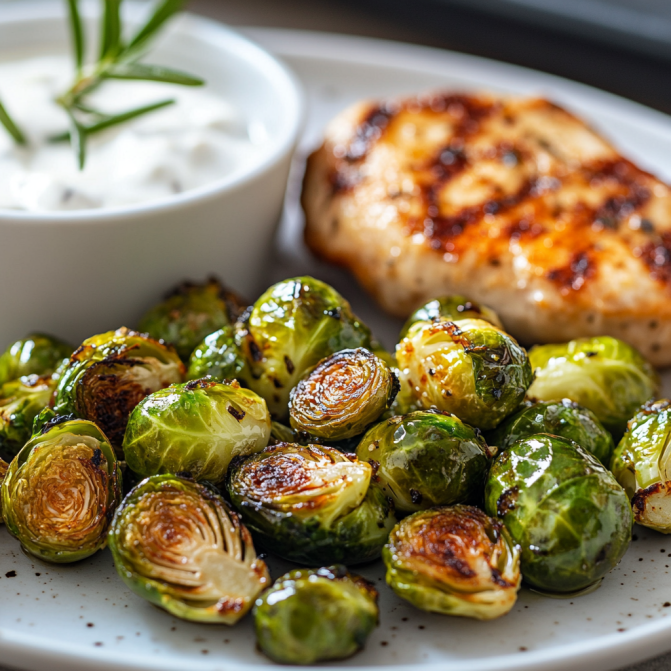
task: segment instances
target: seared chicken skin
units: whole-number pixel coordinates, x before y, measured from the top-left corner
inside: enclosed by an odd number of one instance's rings
[[[630,342],[657,366],[671,365],[671,189],[623,157],[581,120],[546,100],[434,93],[428,97],[357,104],[334,119],[327,129],[324,145],[309,157],[303,192],[307,244],[319,257],[348,267],[388,312],[403,318],[428,299],[459,292],[496,309],[508,331],[524,344],[558,342],[582,336],[608,334]]]

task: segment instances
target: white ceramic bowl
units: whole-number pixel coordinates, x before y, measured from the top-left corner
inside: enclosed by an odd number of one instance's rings
[[[199,280],[214,272],[241,294],[253,297],[264,287],[259,285],[282,207],[292,153],[303,121],[303,98],[298,82],[286,68],[258,46],[218,23],[186,14],[175,21],[153,51],[150,60],[203,75],[212,90],[226,97],[248,117],[264,123],[271,138],[264,151],[254,163],[212,184],[158,201],[121,208],[38,214],[0,209],[0,350],[9,342],[33,330],[50,332],[76,343],[89,335],[124,325],[133,326],[144,312],[173,285],[185,278]],[[61,3],[23,2],[0,7],[0,61],[15,55],[25,56],[66,52],[70,46]]]

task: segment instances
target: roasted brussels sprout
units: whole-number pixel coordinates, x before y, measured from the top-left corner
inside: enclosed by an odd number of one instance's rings
[[[449,295],[429,301],[414,312],[405,323],[399,335],[399,341],[406,337],[411,326],[419,321],[426,322],[442,319],[453,321],[468,319],[477,319],[487,321],[503,331],[502,323],[494,310],[462,295]]]
[[[363,647],[368,636],[377,625],[379,616],[376,591],[372,584],[360,577],[348,573],[346,567],[341,565],[327,568],[293,570],[277,580],[273,587],[258,598],[253,611],[258,644],[261,650],[273,660],[280,663],[305,665],[323,661],[347,658]]]
[[[521,567],[525,581],[538,590],[553,593],[579,592],[593,586],[619,562],[630,543],[633,520],[628,498],[613,476],[596,458],[576,444],[566,439],[546,434],[540,434],[518,441],[498,455],[490,471],[485,494],[485,508],[488,514],[501,518],[512,537],[521,547]]]
[[[32,438],[11,463],[2,486],[2,511],[8,530],[16,537],[27,552],[43,560],[58,563],[74,562],[89,556],[106,546],[109,523],[121,497],[122,485],[115,454],[105,435],[92,422],[81,420],[58,422],[54,421],[44,426],[45,432]]]
[[[286,559],[307,565],[338,563],[353,564],[377,558],[395,522],[392,505],[379,488],[370,485],[372,473],[371,466],[333,448],[315,445],[279,444],[232,466],[228,486],[230,499],[261,546]]]
[[[556,435],[573,441],[595,456],[601,463],[608,467],[614,450],[613,439],[592,411],[568,399],[557,401],[550,401],[530,403],[514,415],[505,420],[495,431],[488,435],[488,442],[502,450],[506,449],[517,440],[541,433]]]
[[[417,512],[401,521],[393,530],[383,552],[383,559],[387,569],[386,582],[397,594],[422,610],[487,620],[502,616],[511,610],[516,600],[521,580],[519,547],[511,538],[501,521],[493,519],[477,508],[463,504]]]
[[[432,322],[416,322],[396,349],[401,377],[408,384],[424,408],[435,408],[455,414],[464,421],[481,429],[493,429],[519,406],[532,380],[532,372],[525,350],[510,336],[488,322],[476,318],[455,322],[439,319]]]
[[[246,380],[249,386],[266,400],[274,419],[283,420],[288,419],[288,404],[290,391],[310,368],[329,355],[344,349],[362,347],[371,348],[371,333],[354,315],[348,302],[329,285],[310,277],[299,277],[281,282],[269,288],[256,302],[246,318],[239,325],[245,357],[250,366],[249,376]]]
[[[624,488],[632,503],[634,518],[637,523],[664,533],[671,533],[671,452],[668,447],[671,436],[671,401],[665,400],[646,403],[629,422],[627,431],[615,451],[611,466],[613,474],[617,480]]]
[[[141,400],[152,392],[176,382],[181,382],[185,371],[184,365],[171,347],[144,334],[122,328],[117,330],[89,338],[73,353],[58,385],[54,408],[58,415],[74,414],[94,422],[106,433],[116,450],[120,448],[130,413]]]
[[[222,481],[233,457],[258,452],[267,446],[270,438],[271,422],[265,401],[250,390],[241,388],[237,381],[220,383],[210,377],[185,383],[174,385],[154,393],[139,403],[131,414],[123,444],[124,455],[129,468],[138,475],[145,476],[160,474],[187,472],[196,480],[205,480],[216,483]]]
[[[477,502],[481,499],[490,462],[490,455],[485,441],[470,427],[453,415],[420,411],[389,419],[374,426],[363,437],[357,449],[358,460],[371,463],[375,472],[375,480],[393,501],[397,510],[403,512],[413,512],[441,505],[469,502]]]
[[[221,381],[229,379],[244,379],[249,376],[247,365],[236,339],[236,335],[232,326],[227,326],[207,336],[193,351],[189,360],[187,376],[189,380],[198,379],[209,376]]]
[[[338,441],[358,435],[383,414],[395,397],[398,390],[398,381],[385,362],[363,347],[353,350],[343,350],[324,359],[290,392],[290,425],[295,429],[326,440]]]
[[[56,380],[50,375],[42,377],[32,374],[4,384],[0,389],[0,455],[10,459],[18,453],[31,436],[34,419],[49,403],[56,387]]]
[[[529,397],[538,400],[558,400],[568,398],[592,410],[601,422],[618,440],[626,428],[627,422],[642,404],[656,396],[660,389],[659,379],[654,369],[635,348],[613,337],[603,336],[575,340],[562,344],[537,346],[530,349],[529,356],[536,377],[528,392]]]
[[[5,461],[0,458],[0,489],[3,482],[7,472],[9,465]],[[4,521],[2,514],[2,497],[0,494],[0,523],[3,523]],[[1,494],[1,488],[0,491]]]
[[[271,424],[270,444],[272,445],[280,443],[291,443],[295,441],[296,436],[293,430],[280,422],[272,421]]]
[[[0,357],[0,385],[18,378],[31,375],[44,376],[50,375],[58,368],[62,361],[70,356],[73,350],[71,346],[52,336],[41,334],[32,334],[10,345]]]
[[[239,298],[233,293],[224,288],[216,278],[211,278],[203,283],[183,282],[170,292],[163,301],[147,312],[139,322],[139,330],[148,333],[152,338],[165,341],[173,345],[183,361],[187,362],[192,352],[207,335],[234,323],[240,313],[244,308]]]
[[[132,591],[175,616],[195,622],[234,624],[248,612],[259,593],[269,585],[270,579],[266,564],[257,556],[249,533],[219,495],[209,488],[186,478],[167,474],[154,476],[143,481],[129,493],[115,514],[109,536],[109,543],[118,573]]]

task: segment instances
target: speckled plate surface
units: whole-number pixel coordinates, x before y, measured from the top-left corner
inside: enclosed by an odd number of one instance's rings
[[[497,621],[484,623],[423,613],[400,601],[384,585],[381,563],[360,567],[359,572],[379,585],[381,593],[381,622],[362,653],[338,665],[361,670],[386,666],[397,671],[424,669],[431,671],[533,669],[613,669],[671,650],[671,538],[636,528],[636,539],[625,558],[595,593],[572,600],[550,600],[523,589],[512,613]],[[441,86],[545,95],[577,112],[611,138],[624,152],[664,178],[671,179],[671,118],[599,91],[531,71],[453,53],[362,39],[294,32],[250,29],[249,35],[284,58],[303,81],[311,103],[308,125],[296,160],[274,262],[267,272],[268,281],[308,272],[335,284],[389,347],[393,344],[400,324],[384,316],[345,273],[319,264],[305,252],[300,239],[301,219],[297,202],[304,157],[318,142],[321,130],[329,118],[349,103],[363,97],[414,92]],[[250,618],[235,627],[194,625],[178,621],[131,594],[116,575],[108,551],[74,566],[51,566],[26,557],[3,527],[0,531],[0,663],[38,671],[121,670],[236,671],[273,668],[255,649]],[[289,565],[271,561],[272,576],[278,577]],[[665,394],[671,393],[671,374],[666,374]]]

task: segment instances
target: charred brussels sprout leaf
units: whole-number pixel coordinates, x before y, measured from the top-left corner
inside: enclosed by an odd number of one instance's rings
[[[551,593],[578,592],[596,584],[619,562],[629,545],[633,520],[628,498],[613,476],[592,455],[576,444],[557,436],[539,434],[516,442],[498,456],[490,471],[485,496],[485,509],[489,514],[500,518],[522,550],[522,573],[526,582],[536,589]]]
[[[510,336],[486,321],[473,319],[456,322],[442,320],[415,323],[397,347],[397,357],[402,380],[407,383],[424,409],[433,407],[456,415],[465,422],[482,429],[492,429],[519,406],[532,380],[532,373],[525,350]]]
[[[220,383],[210,378],[164,388],[146,398],[132,411],[123,445],[126,461],[130,469],[140,476],[187,472],[196,480],[205,480],[217,483],[223,480],[231,460],[236,456],[252,454],[261,450],[268,444],[271,430],[271,420],[264,400],[251,391],[243,388],[236,382]]]
[[[273,660],[280,663],[305,665],[328,660],[344,659],[352,655],[364,646],[368,636],[378,623],[377,591],[370,583],[358,576],[349,574],[344,566],[335,566],[327,568],[294,570],[278,579],[271,589],[258,598],[254,610],[255,628],[260,649]]]
[[[378,487],[370,486],[372,468],[368,463],[360,462],[352,455],[346,455],[333,448],[312,445],[278,444],[232,467],[228,487],[230,499],[237,510],[242,514],[243,520],[263,547],[288,560],[307,565],[337,563],[354,564],[378,558],[394,522],[393,507]]]
[[[394,417],[371,428],[362,439],[357,449],[358,460],[369,462],[375,468],[375,480],[393,501],[397,510],[404,512],[413,512],[441,505],[469,502],[478,502],[482,496],[490,461],[488,449],[483,439],[470,427],[454,416],[427,412],[415,412],[402,417]]]
[[[250,366],[248,385],[265,399],[274,418],[280,420],[288,419],[289,393],[306,372],[324,358],[341,350],[360,347],[371,348],[371,336],[368,328],[355,317],[348,302],[329,285],[310,277],[299,277],[281,282],[271,287],[257,300],[248,316],[239,326],[242,336],[243,351]]]
[[[210,376],[219,381],[230,379],[244,379],[248,377],[247,365],[237,341],[233,327],[227,326],[207,336],[193,351],[189,360],[187,378],[191,380]]]
[[[95,422],[107,435],[116,449],[120,449],[130,413],[137,404],[150,393],[176,382],[181,382],[185,371],[184,365],[171,347],[144,334],[123,328],[89,338],[74,352],[59,382],[54,409],[58,415],[71,414]]]
[[[52,336],[41,334],[32,334],[10,345],[0,357],[0,385],[18,378],[31,375],[44,376],[50,375],[58,368],[62,361],[70,356],[73,350],[71,346]]]
[[[216,278],[210,278],[206,283],[183,282],[168,294],[163,302],[157,305],[144,315],[139,324],[139,330],[147,333],[154,339],[161,339],[172,344],[183,361],[187,361],[195,348],[207,335],[234,323],[243,308],[238,297],[223,287]]]
[[[338,441],[359,435],[387,409],[396,395],[398,387],[397,379],[385,362],[364,348],[344,350],[323,359],[310,374],[303,378],[291,392],[290,401],[291,426],[295,429],[326,440]]]
[[[36,416],[49,404],[57,384],[56,380],[50,375],[42,377],[35,375],[29,375],[4,384],[0,389],[0,454],[10,459],[19,452],[31,436],[33,424]]]
[[[4,461],[0,457],[0,489],[3,482],[7,472],[9,465]],[[2,514],[2,497],[0,494],[0,524],[4,521]],[[1,488],[0,491],[1,494]]]
[[[397,594],[420,609],[445,614],[471,617],[483,620],[493,619],[509,612],[515,603],[521,580],[519,547],[514,543],[502,523],[474,507],[459,505],[418,512],[406,518],[395,527],[382,553],[387,570],[386,581]]]
[[[18,539],[27,552],[43,560],[59,563],[74,562],[89,556],[106,545],[109,523],[121,497],[121,479],[113,449],[104,434],[91,422],[80,420],[62,422],[30,440],[11,463],[2,486],[2,510],[8,530]]]
[[[257,557],[249,533],[219,495],[203,485],[172,475],[157,475],[144,480],[130,492],[115,515],[109,537],[109,543],[118,573],[132,591],[175,616],[195,622],[234,624],[250,609],[259,593],[269,585],[270,579],[266,564]]]
[[[611,467],[614,476],[624,488],[632,503],[635,521],[640,524],[664,533],[671,533],[671,452],[668,447],[671,440],[671,400],[662,400],[645,404],[629,422],[628,429],[615,451]]]
[[[406,337],[411,326],[418,322],[429,322],[442,319],[453,321],[468,319],[477,319],[487,321],[503,331],[502,323],[494,310],[462,295],[449,295],[429,301],[414,312],[406,322],[401,331],[399,341]]]
[[[606,336],[573,340],[563,344],[536,346],[529,351],[531,364],[535,372],[535,379],[528,392],[530,398],[541,400],[558,400],[568,398],[592,410],[604,426],[618,439],[622,436],[628,421],[636,412],[639,406],[657,395],[660,387],[659,379],[654,369],[637,350],[620,340]]]
[[[576,443],[592,454],[608,468],[614,448],[613,439],[592,411],[568,399],[557,401],[531,403],[507,420],[488,436],[488,442],[501,450],[505,450],[516,441],[539,433],[546,433],[566,438]]]

